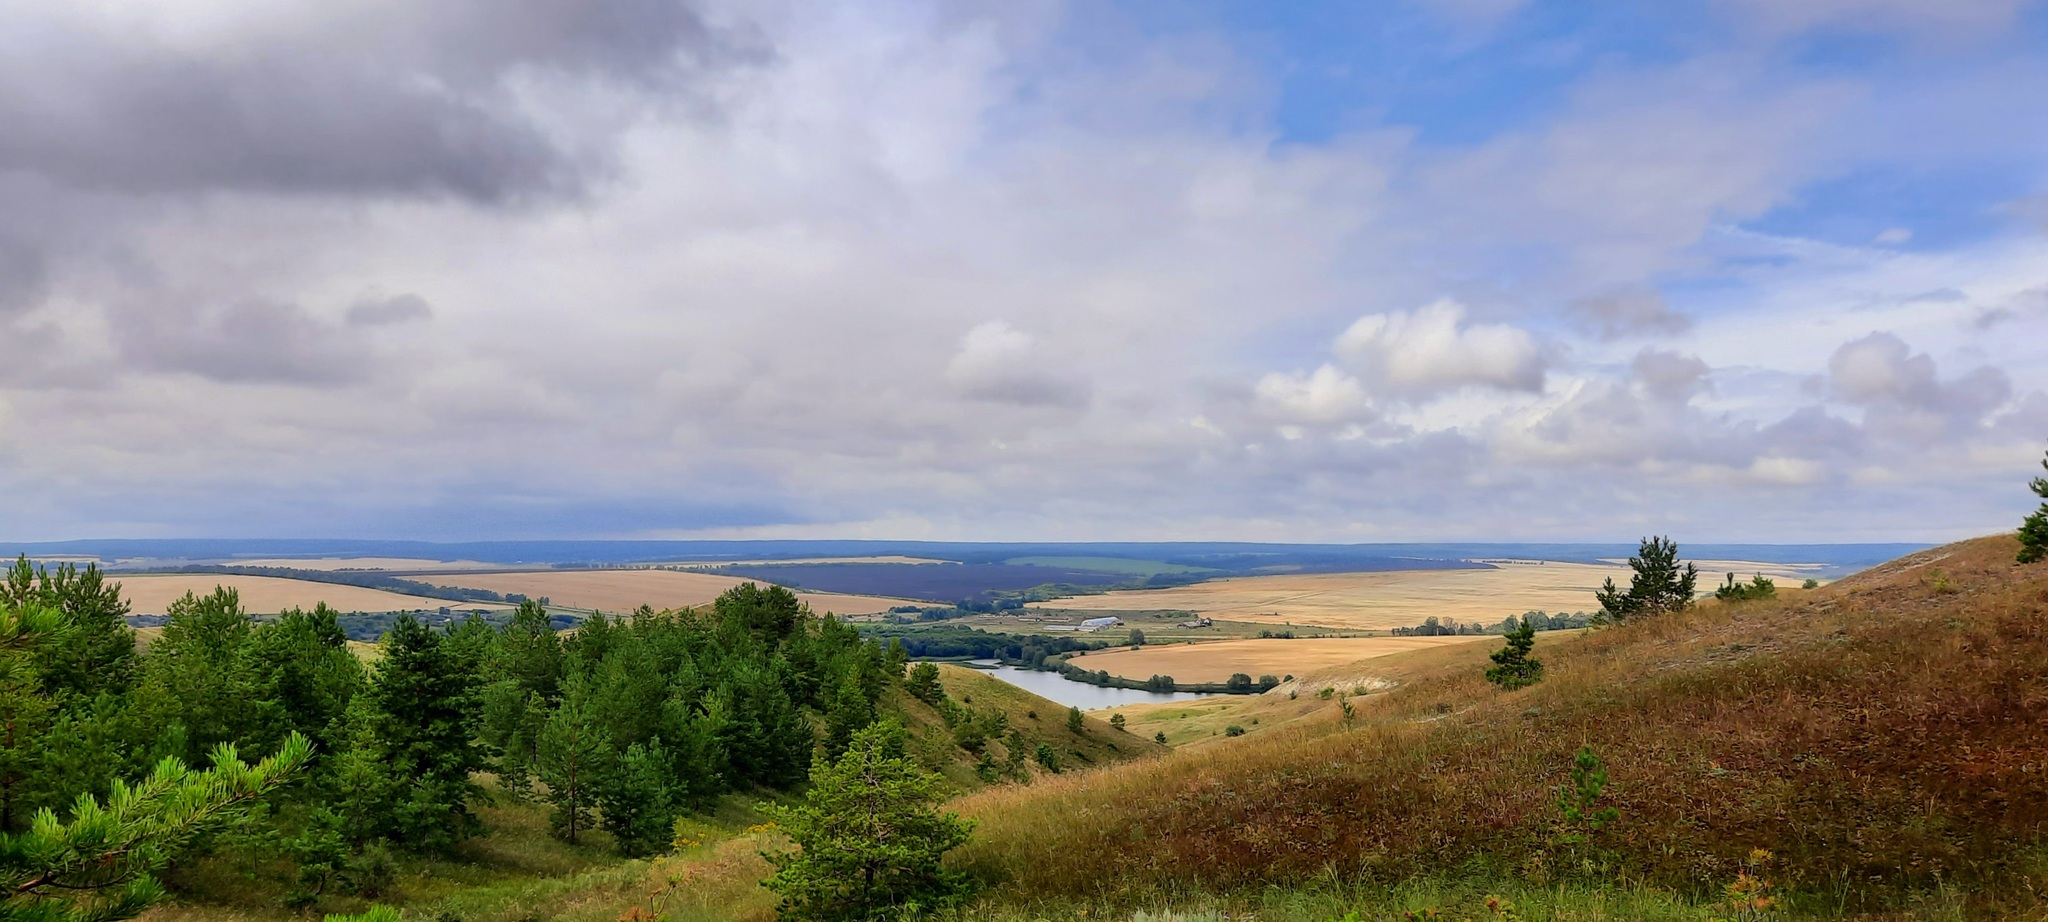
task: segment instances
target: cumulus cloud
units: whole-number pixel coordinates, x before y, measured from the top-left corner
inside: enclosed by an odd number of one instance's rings
[[[1464,306],[1449,300],[1440,300],[1411,312],[1367,315],[1358,319],[1335,340],[1334,353],[1378,388],[1414,395],[1429,395],[1466,386],[1535,392],[1543,388],[1546,362],[1543,349],[1531,332],[1511,325],[1467,322]]]
[[[1983,424],[1988,414],[2008,402],[2013,393],[2009,378],[1997,369],[1983,367],[1955,379],[1940,379],[1934,359],[1924,353],[1914,354],[1903,340],[1889,332],[1875,332],[1842,345],[1829,357],[1827,386],[1831,397],[1866,409],[1867,427],[1874,433],[1900,439],[1932,438],[1975,428]]]
[[[946,368],[946,377],[966,395],[979,400],[1027,406],[1079,407],[1087,402],[1087,387],[1068,370],[1063,374],[1055,358],[1038,348],[1038,338],[1016,329],[1000,319],[974,326],[963,338]]]
[[[1359,380],[1328,364],[1324,364],[1311,374],[1271,372],[1256,382],[1255,394],[1271,417],[1288,423],[1327,424],[1358,421],[1374,416],[1369,398]]]

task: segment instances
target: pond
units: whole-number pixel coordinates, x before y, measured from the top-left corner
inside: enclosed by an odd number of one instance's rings
[[[994,677],[1061,704],[1088,710],[1125,705],[1201,698],[1209,695],[1191,692],[1159,692],[1098,686],[1066,679],[1055,672],[1037,671],[1009,665],[997,665],[991,660],[976,660],[973,665]]]

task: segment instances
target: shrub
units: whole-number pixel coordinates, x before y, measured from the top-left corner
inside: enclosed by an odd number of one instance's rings
[[[1224,735],[1228,737],[1238,737],[1243,735],[1247,732],[1244,727],[1240,725],[1233,724],[1226,727]]]
[[[1110,724],[1113,729],[1119,731],[1124,731],[1126,728],[1126,718],[1120,713],[1111,715]]]
[[[1160,731],[1155,733],[1154,741],[1164,746],[1167,742],[1166,734],[1162,731]]]
[[[1738,583],[1733,572],[1727,574],[1725,583],[1716,590],[1715,597],[1724,602],[1734,602],[1770,598],[1775,595],[1775,582],[1759,574],[1754,574],[1752,580],[1746,583]]]
[[[1811,590],[1819,587],[1820,583],[1817,579],[1809,578],[1802,583],[1802,589]]]
[[[1083,732],[1085,726],[1083,714],[1077,707],[1070,707],[1066,720],[1066,726],[1071,732],[1078,733]]]

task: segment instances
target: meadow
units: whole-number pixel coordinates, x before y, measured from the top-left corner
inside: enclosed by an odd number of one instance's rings
[[[1185,683],[1222,683],[1233,674],[1295,676],[1400,653],[1446,645],[1480,641],[1498,643],[1498,638],[1484,635],[1459,636],[1312,638],[1258,638],[1167,644],[1149,643],[1141,647],[1117,647],[1102,651],[1067,655],[1067,662],[1085,670],[1106,671],[1115,676],[1144,679],[1152,675],[1167,675]]]

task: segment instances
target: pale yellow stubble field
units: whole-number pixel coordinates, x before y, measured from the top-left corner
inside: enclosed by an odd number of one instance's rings
[[[1483,635],[1458,636],[1266,639],[1246,639],[1120,648],[1068,657],[1069,662],[1080,668],[1138,680],[1163,674],[1183,683],[1226,682],[1233,673],[1244,673],[1256,681],[1261,675],[1297,676],[1394,654],[1449,645],[1484,641],[1498,643],[1499,637]]]
[[[492,609],[505,607],[486,603],[457,602],[403,594],[376,589],[285,578],[219,574],[172,574],[168,575],[113,575],[108,579],[119,584],[133,614],[164,614],[169,604],[189,592],[202,596],[221,586],[237,589],[243,609],[253,614],[273,614],[289,608],[311,609],[321,601],[342,612],[372,612],[433,610],[444,607],[466,610],[479,608]]]
[[[1494,622],[1535,609],[1553,613],[1597,610],[1593,592],[1609,577],[1626,586],[1630,571],[1624,566],[1518,561],[1497,563],[1496,569],[1414,570],[1240,577],[1159,590],[1133,590],[1058,599],[1037,606],[1071,610],[1110,611],[1185,610],[1220,619],[1262,623],[1312,625],[1341,629],[1376,630],[1415,625],[1432,616],[1466,622]]]
[[[548,598],[551,604],[578,609],[591,609],[619,613],[629,612],[644,604],[657,610],[706,606],[726,590],[743,583],[760,581],[698,572],[647,569],[515,571],[437,575],[430,580],[437,584]],[[884,612],[894,606],[916,603],[900,599],[797,591],[797,596],[819,614],[863,615]]]

